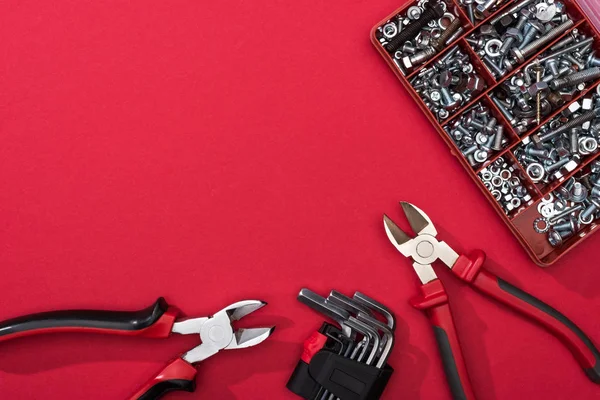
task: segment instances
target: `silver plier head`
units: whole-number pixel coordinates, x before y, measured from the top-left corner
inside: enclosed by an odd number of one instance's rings
[[[450,246],[443,242],[436,239],[438,233],[430,218],[424,212],[414,205],[407,202],[399,202],[415,236],[411,237],[401,229],[388,216],[384,214],[384,227],[387,235],[390,241],[397,249],[404,256],[413,260],[413,266],[423,285],[438,278],[430,265],[438,259],[451,268],[452,268],[459,256]]]
[[[261,308],[268,303],[258,300],[244,300],[227,306],[210,317],[195,318],[179,321],[173,325],[172,332],[180,334],[199,334],[202,343],[182,356],[185,361],[193,364],[204,360],[222,350],[242,349],[260,344],[272,334],[275,328],[271,327],[252,328],[244,329],[234,329],[232,323]]]

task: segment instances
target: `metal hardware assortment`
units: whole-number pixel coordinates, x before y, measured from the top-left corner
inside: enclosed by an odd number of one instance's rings
[[[577,178],[573,177],[552,193],[541,199],[537,207],[540,216],[534,220],[533,228],[537,233],[546,235],[548,242],[552,247],[559,248],[570,238],[600,219],[600,161],[595,161],[591,167],[591,172]]]
[[[485,19],[495,12],[496,10],[506,2],[506,0],[460,0],[460,5],[465,11],[471,23],[474,24],[477,22]]]
[[[554,118],[533,135],[524,138],[521,145],[515,149],[514,154],[525,170],[530,180],[537,184],[547,184],[560,179],[566,174],[573,172],[588,158],[598,152],[598,143],[600,139],[600,96],[597,92],[591,96],[574,102],[559,115]]]
[[[463,113],[461,117],[456,119],[444,128],[448,134],[456,144],[461,152],[466,158],[472,167],[476,167],[486,162],[493,153],[500,151],[507,146],[509,142],[504,125],[491,112],[490,108],[480,102]]]
[[[600,123],[600,33],[575,1],[559,0],[453,0],[459,8],[452,8],[449,1],[446,10],[457,10],[464,31],[446,48],[430,56],[425,64],[415,63],[411,69],[404,68],[401,60],[384,46],[390,42],[381,38],[381,32],[386,24],[423,5],[422,1],[414,0],[378,23],[371,31],[371,42],[450,147],[453,154],[461,153],[458,158],[482,191],[488,191],[486,197],[504,210],[502,218],[534,261],[541,266],[549,266],[582,241],[578,235],[554,252],[532,227],[530,218],[538,201],[552,191],[567,178],[577,174],[595,159],[599,159]],[[438,3],[430,0],[423,9],[430,9]],[[487,14],[477,12],[477,7],[489,7]],[[590,230],[586,236],[599,230]]]
[[[464,31],[460,18],[457,17],[459,11],[450,12],[450,8],[456,6],[451,2],[420,0],[418,4],[409,8],[404,15],[398,15],[377,29],[377,37],[380,43],[393,58],[394,62],[400,71],[404,74],[409,70],[428,61],[450,44],[454,42]]]
[[[566,9],[563,3],[550,0],[523,0],[483,25],[466,39],[495,78],[500,78],[513,71],[515,67],[534,55],[546,45],[566,32],[574,26],[574,22],[566,13]]]
[[[570,35],[507,80],[490,96],[497,106],[514,127],[517,132],[521,134],[539,124],[554,111],[571,102],[575,96],[600,78],[600,59],[596,58],[592,47],[593,39],[574,30]]]
[[[503,157],[500,157],[489,166],[481,170],[479,176],[484,185],[489,191],[495,199],[503,208],[507,215],[511,215],[517,212],[525,206],[532,204],[533,201],[526,184],[513,166],[506,162]]]
[[[446,242],[437,239],[438,231],[427,214],[412,204],[405,202],[400,202],[403,212],[414,234],[406,233],[384,213],[383,219],[385,231],[392,245],[409,261],[420,281],[419,294],[410,300],[410,304],[415,308],[424,312],[432,324],[452,398],[456,400],[476,400],[464,358],[460,338],[452,316],[455,309],[450,310],[449,295],[431,265],[439,259],[439,265],[447,267],[449,273],[444,275],[444,279],[452,274],[464,283],[463,287],[469,286],[490,299],[500,303],[551,333],[571,352],[585,374],[591,382],[600,383],[600,353],[595,345],[581,329],[566,316],[546,303],[497,276],[485,267],[486,256],[482,250],[476,250],[468,254],[459,254]]]
[[[350,297],[334,290],[325,298],[308,289],[302,289],[297,297],[299,301],[325,316],[336,324],[325,323],[305,341],[302,356],[287,384],[289,390],[305,399],[324,400],[342,399],[347,400],[375,400],[380,397],[394,370],[386,364],[394,344],[395,318],[391,311],[381,303],[359,292]]]
[[[487,88],[487,83],[476,71],[469,57],[459,46],[455,46],[442,57],[430,66],[421,70],[410,82],[415,91],[420,95],[426,105],[440,122],[450,117],[451,113],[468,103],[473,97]]]

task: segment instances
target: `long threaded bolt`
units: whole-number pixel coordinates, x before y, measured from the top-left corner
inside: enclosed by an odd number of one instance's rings
[[[580,204],[576,205],[576,206],[566,209],[548,220],[552,224],[556,223],[559,220],[570,215],[571,214],[578,211],[582,209],[584,207]]]
[[[442,50],[450,38],[461,26],[461,21],[459,18],[455,18],[442,34],[433,42],[433,46],[438,52]]]
[[[441,18],[444,13],[444,7],[441,2],[436,4],[424,11],[419,19],[411,23],[385,45],[385,49],[390,53],[394,53],[399,48],[407,41],[414,38],[428,23],[437,18]]]
[[[577,85],[581,83],[589,82],[595,80],[600,77],[600,67],[596,67],[580,71],[576,73],[569,75],[563,78],[556,79],[550,83],[552,90],[559,90],[563,88]]]
[[[575,118],[572,119],[559,128],[541,135],[533,135],[532,140],[537,144],[545,142],[553,139],[575,127],[578,127],[596,118],[600,117],[600,108],[596,108],[598,109],[588,111]]]
[[[513,48],[513,53],[519,62],[519,63],[523,63],[526,59],[532,55],[540,48],[553,40],[561,35],[569,29],[574,26],[574,22],[571,20],[567,20],[560,25],[549,31],[545,34],[532,42],[523,49]]]

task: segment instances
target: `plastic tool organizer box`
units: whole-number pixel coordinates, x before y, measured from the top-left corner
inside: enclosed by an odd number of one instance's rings
[[[538,125],[537,114],[537,93],[534,97],[536,116],[532,125],[520,130],[512,126],[508,118],[493,100],[494,94],[507,84],[525,68],[536,64],[532,62],[556,51],[556,46],[575,33],[592,39],[592,49],[600,56],[600,37],[597,27],[600,4],[583,0],[578,3],[572,0],[531,0],[533,6],[542,2],[547,6],[554,4],[559,7],[564,6],[563,12],[573,21],[572,26],[519,62],[502,76],[498,76],[486,65],[477,51],[471,35],[492,22],[523,1],[499,0],[497,6],[485,17],[480,14],[473,24],[461,0],[422,0],[409,3],[387,16],[371,30],[371,41],[409,92],[470,176],[535,262],[542,267],[551,265],[584,240],[599,230],[600,220],[596,219],[590,224],[579,226],[574,234],[561,240],[562,245],[551,245],[548,234],[541,229],[534,229],[534,223],[542,216],[540,210],[551,199],[555,199],[555,193],[565,186],[572,190],[573,177],[578,178],[590,173],[594,161],[600,160],[600,151],[595,151],[582,157],[575,167],[561,170],[550,182],[534,182],[527,174],[525,165],[521,164],[517,155],[531,142],[532,137],[543,132],[558,120],[562,123],[569,120],[569,110],[586,100],[589,108],[590,98],[600,96],[600,78],[579,86],[572,97],[543,115]],[[453,20],[448,13],[460,20],[461,29],[447,45],[442,47],[432,58],[406,69],[402,59],[383,46],[400,33],[393,31],[383,35],[385,25],[393,21],[398,25],[401,18],[407,18],[407,13],[418,11],[414,6],[421,6],[421,13],[440,1],[446,4],[443,24],[447,28]],[[412,84],[423,70],[433,67],[457,46],[474,67],[473,72],[483,79],[478,82],[473,82],[471,87],[479,87],[472,97],[442,119],[431,111]],[[450,135],[455,123],[468,118],[481,103],[497,121],[497,126],[503,125],[505,141],[502,148],[496,151],[491,150],[488,160],[474,166],[463,153]],[[521,205],[509,211],[497,199],[499,195],[492,193],[481,178],[493,167],[501,164],[522,181],[521,186],[529,191]],[[513,22],[518,20],[519,13],[513,13]],[[474,0],[473,7],[485,2]],[[586,111],[576,110],[575,116]],[[495,42],[499,47],[492,50],[496,52],[502,43]],[[500,32],[498,39],[507,37]],[[416,51],[412,42],[412,54]],[[416,34],[409,39],[414,42]],[[401,53],[402,57],[411,54]]]

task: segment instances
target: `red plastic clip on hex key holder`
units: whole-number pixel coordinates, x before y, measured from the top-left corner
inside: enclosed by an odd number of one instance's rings
[[[447,2],[456,6],[458,16],[463,22],[464,33],[445,49],[430,60],[405,75],[397,66],[393,58],[383,47],[376,36],[378,28],[384,25],[398,15],[403,14],[417,2],[412,2],[396,10],[373,27],[370,35],[372,43],[413,98],[466,171],[536,264],[543,267],[553,264],[598,230],[598,222],[589,225],[568,240],[560,248],[552,248],[544,235],[537,233],[533,228],[533,216],[540,201],[563,183],[583,170],[593,161],[600,159],[600,152],[585,160],[575,169],[556,182],[542,187],[532,182],[514,155],[514,150],[521,144],[523,139],[560,114],[572,104],[582,99],[596,89],[600,82],[596,81],[566,104],[553,112],[534,128],[520,135],[507,120],[490,97],[493,92],[522,69],[576,29],[594,38],[594,48],[600,51],[600,34],[581,7],[576,1],[563,1],[566,11],[574,22],[573,26],[520,64],[511,72],[500,79],[495,79],[484,65],[466,40],[469,35],[514,5],[517,1],[507,1],[489,16],[473,25],[469,20],[457,0],[452,0]],[[423,69],[428,67],[444,56],[455,45],[468,54],[475,69],[487,84],[487,88],[483,92],[461,107],[442,123],[438,121],[409,82]],[[505,133],[508,139],[508,146],[495,154],[479,167],[473,168],[444,129],[457,118],[479,102],[487,106],[505,129]],[[478,174],[501,156],[518,172],[524,185],[529,191],[532,201],[508,215],[484,185]],[[582,0],[587,11],[593,7],[588,0]],[[600,22],[600,18],[596,16],[594,20]]]

